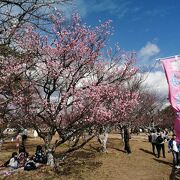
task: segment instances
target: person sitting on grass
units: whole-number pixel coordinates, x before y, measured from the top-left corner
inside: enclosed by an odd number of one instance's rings
[[[36,164],[33,160],[33,157],[29,158],[31,159],[28,159],[24,166],[24,170],[27,171],[33,170],[37,169],[37,165]]]
[[[25,164],[27,160],[29,154],[27,153],[25,148],[22,144],[19,148],[19,153],[18,157],[19,167],[24,167]]]
[[[13,152],[12,155],[12,156],[8,165],[10,167],[16,169],[18,168],[18,161],[17,156],[17,152]]]
[[[11,158],[2,165],[0,166],[3,167],[10,167],[14,169],[17,169],[18,167],[18,161],[17,156],[17,152],[13,152]]]
[[[47,162],[47,158],[43,150],[41,145],[38,145],[36,148],[36,152],[33,158],[34,162],[39,163],[46,164]]]

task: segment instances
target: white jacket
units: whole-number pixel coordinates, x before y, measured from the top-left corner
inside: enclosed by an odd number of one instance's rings
[[[179,152],[176,141],[174,139],[173,141],[173,151],[178,152]]]
[[[10,159],[9,166],[13,168],[18,168],[18,163],[17,159],[15,159],[14,157]]]

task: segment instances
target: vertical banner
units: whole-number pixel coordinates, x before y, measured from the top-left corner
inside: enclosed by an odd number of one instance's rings
[[[173,108],[176,112],[176,118],[174,124],[174,129],[176,133],[176,139],[179,144],[180,142],[180,58],[172,57],[174,58],[164,59],[166,60],[161,60],[165,73],[167,79],[169,90],[169,100]]]

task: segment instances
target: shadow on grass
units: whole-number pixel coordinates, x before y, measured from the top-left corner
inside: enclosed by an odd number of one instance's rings
[[[163,160],[157,159],[154,158],[154,160],[160,163],[162,163],[172,167],[172,169],[171,173],[169,177],[169,180],[180,180],[180,169],[175,169],[174,165],[171,163]]]
[[[169,162],[159,159],[153,158],[154,160],[160,163],[168,165],[172,167],[173,167],[173,164]]]
[[[127,152],[117,147],[122,147],[123,145],[123,143],[118,138],[114,138],[113,140],[113,138],[109,138],[107,144],[107,150],[110,149],[112,149],[123,152],[124,153],[125,153]],[[94,144],[93,145],[91,144],[89,145],[90,149],[87,150],[89,151],[91,151],[102,152],[102,148],[100,144],[101,143],[98,143]],[[84,149],[86,150],[88,149]]]
[[[125,153],[126,153],[126,151],[118,148],[113,148],[115,147],[111,148],[112,149]]]
[[[173,167],[170,175],[169,180],[180,180],[180,169],[176,169]]]
[[[154,155],[153,152],[150,151],[142,148],[138,149],[144,152],[149,154]]]
[[[76,152],[75,152],[66,159],[64,159],[66,160],[58,165],[60,165],[58,169],[57,167],[57,174],[65,176],[68,176],[73,175],[73,177],[76,176],[79,180],[81,177],[82,173],[88,171],[92,171],[96,169],[102,165],[102,162],[96,160],[95,162],[96,152],[92,152],[81,150]],[[58,157],[58,154],[56,154],[56,157]]]
[[[107,146],[108,148],[123,152],[124,153],[125,153],[127,152],[123,150],[120,148],[124,146],[124,144],[122,142],[122,140],[117,138],[111,139],[113,138],[109,138],[108,141]]]
[[[153,158],[154,160],[160,163],[163,163],[164,164],[172,167],[171,173],[169,177],[169,180],[180,180],[180,169],[176,169],[174,165],[172,165],[174,164],[160,159],[157,159]]]
[[[101,150],[100,143],[99,146],[92,146],[91,144],[89,145],[90,149],[89,148],[88,150],[92,152],[97,151],[95,152],[100,152]],[[87,150],[87,149],[86,149],[86,150]]]
[[[118,144],[120,145],[124,144],[122,142],[122,139],[114,138],[109,138],[107,143],[109,146],[113,146]]]

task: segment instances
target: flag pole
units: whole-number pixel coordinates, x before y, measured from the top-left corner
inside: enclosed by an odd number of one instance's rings
[[[176,58],[180,57],[180,55],[175,55],[173,56],[165,57],[161,58],[157,58],[156,61],[158,61],[172,58],[178,59]]]

